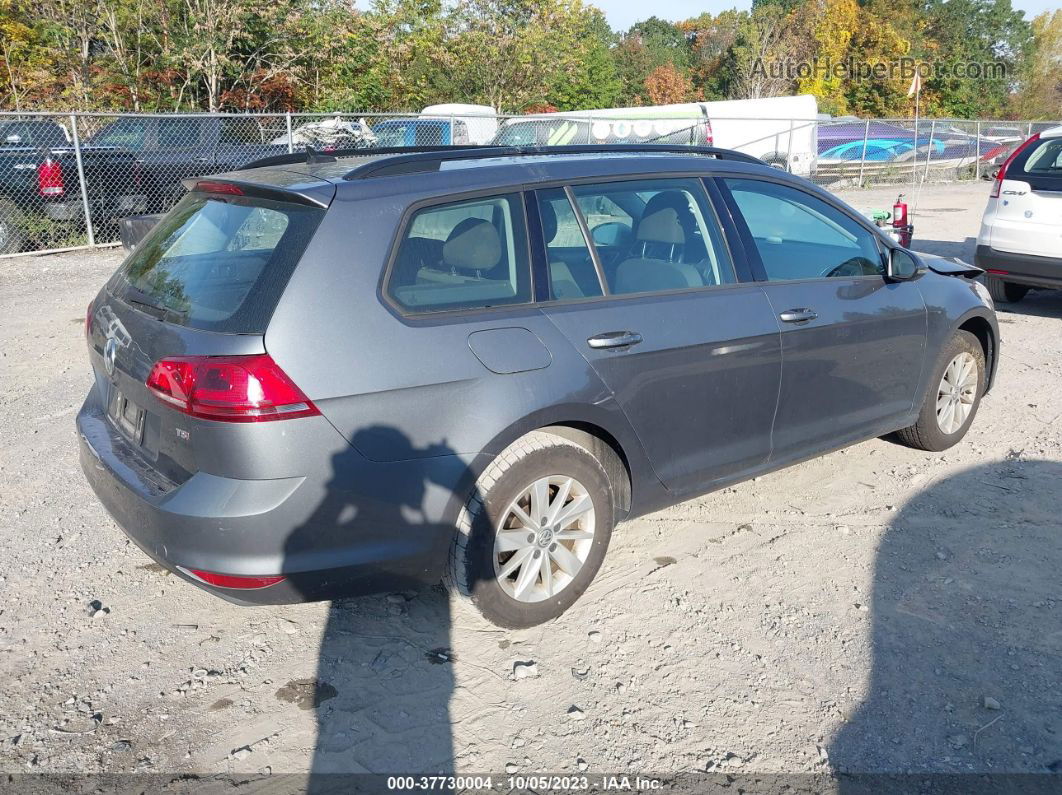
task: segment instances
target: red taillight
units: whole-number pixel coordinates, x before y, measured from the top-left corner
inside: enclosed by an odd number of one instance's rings
[[[242,196],[244,192],[239,186],[229,183],[217,181],[200,181],[196,183],[195,190],[201,192]]]
[[[985,271],[990,274],[1005,275],[1009,275],[1008,271],[997,269],[993,269],[990,268]]]
[[[257,422],[304,417],[320,414],[315,406],[273,360],[268,354],[243,356],[191,357],[166,358],[156,362],[146,382],[148,387],[160,400],[181,412],[203,419],[233,422]]]
[[[205,583],[219,587],[237,589],[253,589],[269,587],[284,581],[285,577],[280,575],[272,576],[251,576],[229,575],[191,569],[185,569],[181,566],[182,570]]]
[[[64,185],[61,164],[49,156],[37,166],[38,193],[42,197],[55,197],[64,195]]]
[[[705,122],[705,144],[711,147],[714,143],[714,139],[712,127],[710,121],[706,119]]]
[[[998,170],[990,195],[991,198],[999,198],[1002,182],[1005,178],[1007,169],[1016,157],[1031,144],[1039,139],[1040,134],[1036,133],[1021,144],[1009,155]]]

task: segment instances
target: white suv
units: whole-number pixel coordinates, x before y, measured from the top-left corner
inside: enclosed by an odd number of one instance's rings
[[[1013,302],[1021,300],[1031,288],[1062,289],[1062,125],[1033,135],[1016,149],[1001,166],[996,176],[977,240],[975,263],[986,271],[985,282],[996,302]]]

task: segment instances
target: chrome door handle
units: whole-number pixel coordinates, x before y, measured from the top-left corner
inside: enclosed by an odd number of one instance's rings
[[[814,310],[803,308],[795,308],[783,312],[779,314],[779,319],[784,322],[789,323],[798,323],[810,321],[815,319],[819,316]]]
[[[603,349],[627,347],[641,343],[644,339],[639,333],[628,331],[613,331],[599,334],[592,337],[588,338],[587,342],[590,347],[596,349]]]

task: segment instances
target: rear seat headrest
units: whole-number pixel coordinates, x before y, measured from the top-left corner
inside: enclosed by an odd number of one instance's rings
[[[446,265],[458,269],[474,271],[490,270],[497,265],[501,257],[501,243],[497,230],[490,222],[483,219],[467,219],[456,226],[443,246],[443,260]]]

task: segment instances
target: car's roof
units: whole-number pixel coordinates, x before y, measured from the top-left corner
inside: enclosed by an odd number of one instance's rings
[[[214,176],[211,180],[227,180],[264,185],[290,190],[304,190],[313,184],[330,183],[339,191],[363,190],[373,194],[413,193],[437,188],[441,191],[516,186],[553,181],[633,175],[708,173],[725,164],[728,170],[760,174],[769,167],[752,157],[735,152],[687,147],[587,147],[585,152],[574,146],[553,152],[534,150],[516,152],[500,149],[437,150],[433,152],[394,152],[345,155],[333,158],[296,156],[272,159],[286,161]]]

